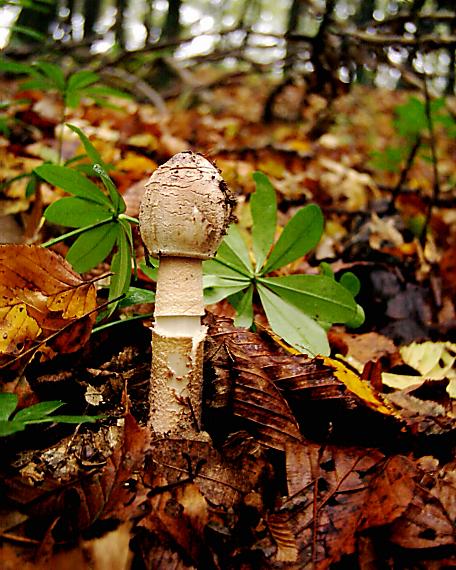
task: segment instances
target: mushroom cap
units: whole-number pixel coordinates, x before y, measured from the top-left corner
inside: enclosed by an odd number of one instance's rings
[[[139,217],[141,236],[150,254],[183,257],[191,257],[205,259],[214,255],[232,218],[233,199],[217,168],[202,155],[187,151],[175,155],[154,172],[145,187],[145,192],[141,203]]]

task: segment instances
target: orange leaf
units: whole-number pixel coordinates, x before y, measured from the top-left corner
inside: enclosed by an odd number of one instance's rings
[[[51,251],[38,246],[16,245],[0,245],[0,366],[8,366],[39,346],[45,355],[53,355],[54,351],[65,352],[72,352],[79,349],[88,339],[95,319],[96,297],[95,286],[81,278],[62,257]]]

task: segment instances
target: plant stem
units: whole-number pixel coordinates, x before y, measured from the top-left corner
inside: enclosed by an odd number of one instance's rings
[[[72,231],[50,240],[40,245],[46,248],[54,245],[70,237],[73,237],[94,228],[104,225],[113,221],[113,217],[109,218],[82,228],[78,228]]]
[[[118,217],[118,219],[123,219],[133,224],[138,225],[139,225],[139,220],[133,217],[129,216],[125,214],[119,214]]]
[[[426,238],[427,228],[431,219],[433,207],[437,201],[440,194],[440,186],[436,140],[434,126],[431,109],[431,102],[426,75],[423,75],[423,81],[425,100],[425,110],[430,138],[430,145],[433,168],[433,194],[428,209],[420,238],[420,242],[424,249]]]
[[[407,158],[406,163],[402,169],[400,175],[399,179],[396,185],[392,191],[390,202],[388,209],[388,213],[393,214],[396,208],[396,201],[404,184],[415,159],[417,153],[421,145],[422,140],[420,135],[418,135],[409,151]]]
[[[58,164],[62,164],[63,139],[63,132],[65,127],[65,123],[67,108],[65,102],[65,93],[63,93],[63,107],[61,117],[61,126],[58,138]]]

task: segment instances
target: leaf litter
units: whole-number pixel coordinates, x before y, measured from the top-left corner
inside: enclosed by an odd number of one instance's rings
[[[265,171],[278,191],[280,227],[284,227],[299,204],[316,200],[328,221],[319,257],[294,264],[289,271],[315,271],[316,261],[328,258],[336,275],[352,270],[362,281],[360,302],[368,317],[360,332],[335,327],[330,331],[331,359],[296,354],[270,335],[261,312],[255,314],[256,333],[232,326],[226,301],[218,304],[207,318],[210,332],[206,349],[205,426],[213,442],[151,441],[147,425],[147,383],[150,358],[148,328],[133,322],[93,335],[97,290],[92,278],[104,271],[98,268],[83,280],[55,253],[33,246],[0,246],[0,325],[7,337],[0,337],[0,358],[5,371],[4,389],[37,399],[69,398],[107,416],[97,427],[79,426],[75,431],[59,426],[40,427],[28,438],[18,434],[1,442],[6,460],[2,468],[2,486],[6,491],[2,509],[2,557],[7,567],[109,567],[130,568],[134,564],[149,568],[330,568],[343,564],[364,569],[370,563],[430,568],[454,566],[456,484],[454,458],[454,404],[447,390],[454,376],[454,345],[443,337],[454,330],[452,258],[445,249],[455,241],[448,208],[436,209],[429,225],[436,237],[432,253],[411,236],[414,220],[425,212],[425,201],[414,199],[431,191],[431,165],[419,159],[408,176],[411,191],[399,196],[396,215],[384,215],[380,203],[389,197],[380,186],[395,185],[395,173],[364,168],[373,138],[380,146],[394,135],[386,120],[402,94],[374,97],[361,87],[337,103],[337,114],[354,119],[341,122],[316,141],[307,137],[321,102],[311,100],[302,124],[277,121],[264,130],[258,121],[261,104],[240,112],[258,86],[253,82],[228,91],[219,88],[212,93],[213,115],[197,107],[172,109],[173,121],[161,120],[148,105],[134,107],[131,122],[122,113],[82,106],[79,121],[107,162],[118,163],[114,178],[129,205],[129,216],[138,214],[138,181],[175,152],[192,146],[216,159],[228,184],[239,196],[253,192],[252,172]],[[39,119],[40,108],[35,101],[25,147],[9,145],[7,178],[35,165],[33,144],[44,144],[56,119]],[[26,211],[30,204],[20,180],[9,188],[3,213]],[[76,139],[64,130],[64,154],[76,154]],[[45,204],[62,194],[44,184]],[[441,264],[442,282],[433,280],[432,268]]]

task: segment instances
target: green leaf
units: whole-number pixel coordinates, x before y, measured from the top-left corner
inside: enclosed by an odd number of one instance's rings
[[[62,93],[64,92],[66,82],[64,74],[62,70],[59,65],[47,62],[41,61],[34,64],[34,67],[38,68],[43,73],[50,79],[58,90]]]
[[[92,225],[105,220],[108,221],[112,220],[113,214],[105,207],[85,199],[77,197],[64,197],[51,204],[44,212],[44,218],[49,222],[60,225],[69,227],[78,228]]]
[[[155,303],[155,293],[152,291],[147,289],[134,287],[130,286],[127,292],[125,297],[119,302],[119,307],[123,308],[128,307],[134,305],[146,303]]]
[[[66,107],[74,109],[75,108],[80,104],[81,96],[81,92],[77,90],[66,90],[64,99],[64,103]]]
[[[218,249],[215,260],[245,275],[253,277],[254,275],[250,261],[249,252],[245,243],[236,225],[232,224],[229,227],[226,235]]]
[[[225,287],[229,287],[241,285],[245,287],[249,285],[252,280],[239,274],[238,273],[239,277],[235,279],[230,277],[212,274],[203,275],[203,288],[207,288],[218,287],[222,288]]]
[[[371,154],[371,159],[368,164],[371,167],[378,170],[383,170],[387,172],[398,172],[401,164],[405,158],[407,150],[406,146],[398,147],[388,146],[382,151],[373,151]]]
[[[0,60],[0,71],[7,73],[23,74],[32,75],[37,75],[37,71],[30,65],[21,63],[18,63],[10,61]]]
[[[99,164],[103,167],[105,171],[109,171],[109,168],[103,160],[98,152],[81,129],[74,125],[67,123],[66,126],[76,133],[80,139],[83,145],[88,156],[93,163]]]
[[[425,104],[416,97],[411,96],[405,104],[397,106],[395,109],[395,113],[397,117],[394,123],[396,129],[400,135],[409,138],[415,138],[428,128],[428,122],[425,109]]]
[[[125,212],[126,208],[126,205],[122,197],[111,179],[108,175],[104,168],[99,164],[94,164],[93,167],[94,170],[101,179],[104,185],[108,192],[115,211],[117,214]]]
[[[320,275],[291,275],[278,277],[262,278],[257,280],[269,288],[286,301],[312,317],[320,321],[344,323],[353,318],[356,312],[356,303],[348,290],[331,278]]]
[[[90,87],[83,89],[83,94],[93,98],[99,99],[97,98],[102,97],[109,97],[109,96],[128,99],[130,99],[133,97],[131,95],[123,91],[113,88],[105,86],[96,86],[94,87]]]
[[[34,420],[40,420],[47,416],[64,405],[63,401],[58,400],[54,401],[47,401],[36,404],[22,409],[16,413],[14,417],[14,421],[18,421],[28,423]]]
[[[321,210],[316,204],[311,204],[299,210],[290,220],[284,228],[267,261],[262,273],[265,274],[275,269],[282,267],[304,255],[318,244],[323,230],[324,220]]]
[[[139,266],[142,272],[148,277],[154,281],[157,281],[158,275],[158,265],[153,267],[149,267],[145,262],[140,262]],[[148,259],[152,259],[154,258],[150,258]]]
[[[260,172],[255,172],[253,175],[256,185],[256,191],[252,195],[250,199],[250,206],[253,224],[252,229],[252,244],[253,252],[256,263],[256,272],[260,270],[274,242],[277,220],[277,202],[275,190],[266,175]]]
[[[113,275],[111,278],[109,293],[109,300],[115,299],[126,293],[129,289],[131,278],[132,262],[131,264],[132,253],[130,247],[129,239],[120,225],[120,231],[117,241],[117,250],[112,259],[111,268]],[[108,315],[109,316],[113,313],[118,303],[111,303]]]
[[[37,89],[43,91],[47,91],[53,88],[52,83],[48,79],[42,78],[36,78],[28,80],[21,83],[20,88],[21,91]]]
[[[94,72],[86,70],[82,70],[77,72],[73,74],[68,78],[67,87],[67,91],[80,90],[96,82],[100,79],[98,74]]]
[[[17,395],[12,393],[0,393],[0,421],[7,421],[17,407],[18,399]]]
[[[79,172],[70,168],[62,166],[48,164],[44,164],[34,169],[37,174],[47,182],[64,190],[69,193],[102,205],[106,205],[112,207],[110,200],[96,185]]]
[[[358,303],[356,306],[356,312],[352,319],[348,321],[345,323],[347,327],[353,328],[357,328],[363,324],[365,320],[365,314],[363,309]]]
[[[214,287],[208,288],[204,290],[204,303],[207,305],[216,303],[247,288],[249,286],[249,282],[240,283],[226,286],[224,287]]]
[[[31,422],[29,423],[43,423],[47,422],[60,423],[76,424],[87,423],[94,423],[99,420],[106,417],[103,415],[87,416],[69,415],[57,415],[53,416],[50,416],[47,418]]]
[[[93,268],[106,259],[113,248],[121,228],[117,222],[111,222],[104,225],[86,231],[78,237],[69,250],[66,258],[73,267],[76,272],[83,273]]]
[[[353,297],[357,296],[360,290],[361,285],[359,280],[357,276],[351,272],[347,272],[342,275],[339,281],[342,286],[350,292]]]
[[[8,436],[21,431],[25,430],[26,424],[20,422],[8,421],[4,421],[0,420],[0,437]]]
[[[319,266],[320,272],[320,274],[331,278],[334,279],[334,273],[330,264],[326,262],[321,262]]]
[[[240,301],[237,305],[237,312],[236,316],[234,320],[234,325],[238,327],[250,328],[252,324],[253,320],[253,293],[254,287],[252,283],[250,285],[243,295]]]
[[[300,352],[314,356],[318,354],[329,355],[330,350],[326,334],[323,328],[307,315],[282,299],[270,290],[259,283],[257,289],[268,320],[271,326],[272,330],[293,347]]]
[[[222,263],[217,259],[211,259],[203,261],[203,275],[216,275],[221,277],[225,277],[229,279],[246,279],[250,280],[250,277],[246,277],[244,273],[240,273],[239,271],[228,266]]]
[[[26,186],[26,198],[30,198],[31,196],[35,195],[39,180],[38,176],[32,171],[31,175],[30,173],[30,178]]]
[[[45,41],[46,37],[45,35],[30,28],[25,26],[15,24],[11,27],[11,31],[22,34],[39,41]]]

